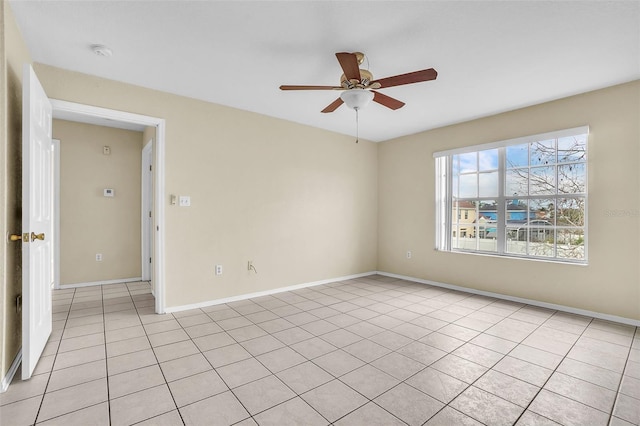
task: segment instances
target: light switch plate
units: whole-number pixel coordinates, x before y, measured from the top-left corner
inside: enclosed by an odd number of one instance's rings
[[[191,205],[190,200],[190,196],[180,196],[179,199],[179,206],[183,207],[187,207]]]

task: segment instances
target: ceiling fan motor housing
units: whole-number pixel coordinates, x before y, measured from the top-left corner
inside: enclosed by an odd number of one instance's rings
[[[371,72],[365,69],[359,69],[360,73],[360,81],[353,79],[349,81],[343,73],[340,78],[340,85],[345,88],[350,89],[350,88],[359,87],[363,88],[367,87],[372,80],[373,80],[373,76]]]

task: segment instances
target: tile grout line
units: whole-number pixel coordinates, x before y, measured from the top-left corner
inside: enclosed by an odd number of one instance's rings
[[[516,420],[516,423],[520,418],[527,410],[528,408],[538,395],[543,389],[546,384],[557,370],[562,363],[567,357],[569,353],[587,330],[591,324],[596,318],[590,317],[584,317],[590,319],[588,324],[584,327],[583,331],[579,334],[576,340],[569,349],[556,366],[552,371],[549,377],[545,381],[545,383],[540,386],[539,390],[536,394],[531,400],[525,409]],[[569,399],[584,406],[600,411],[603,411],[599,409],[591,406],[585,403],[578,401],[566,396],[558,394],[555,392],[547,390],[550,392],[555,394]],[[548,317],[545,321],[539,324],[527,337],[529,336],[546,324],[553,316]],[[501,360],[507,356],[520,345],[528,346],[523,343],[522,343],[527,338],[523,339],[512,349],[501,358]],[[527,307],[532,307],[536,308],[536,306],[525,304],[522,307],[515,311],[511,314],[503,319],[503,320],[510,317],[514,314],[523,309]],[[597,386],[602,387],[602,386],[592,383],[574,376],[569,376],[575,379]],[[553,354],[553,353],[543,349],[538,348],[531,346],[532,348],[546,353]],[[523,380],[506,373],[501,373],[518,380],[523,381]],[[495,396],[508,402],[511,402],[491,392],[487,392]],[[487,373],[485,372],[469,386],[469,387]],[[529,361],[521,360],[522,361],[530,363],[541,367],[546,368],[537,364],[533,363]],[[548,327],[554,330],[562,331],[564,330],[559,330],[553,327]],[[554,310],[554,314],[563,311]],[[488,371],[494,369],[491,366]],[[564,333],[575,334],[570,332],[566,332]],[[584,363],[588,365],[592,365],[593,364]],[[495,366],[500,360],[493,365]],[[481,332],[482,335],[486,332]],[[469,341],[465,343],[472,343]],[[594,340],[600,340],[599,338]],[[526,380],[525,383],[529,383]],[[493,337],[498,337],[497,335]],[[489,348],[484,348],[489,350]],[[447,374],[446,372],[442,374]],[[546,417],[541,415],[541,417]],[[535,413],[539,415],[541,414]],[[518,321],[524,321],[520,320]],[[608,370],[613,371],[614,370]],[[529,323],[532,324],[534,323]],[[516,358],[519,359],[521,358]],[[517,405],[519,404],[514,404]]]
[[[591,324],[595,318],[591,318],[591,319],[579,336],[559,362],[545,381],[536,393],[520,415],[516,420],[516,422],[519,421],[523,414],[528,410],[531,405],[542,391],[544,387],[549,381],[557,371],[557,370],[562,363],[567,357],[570,352]],[[576,401],[563,395],[559,395],[564,397],[593,409],[597,409],[594,407],[590,407],[589,405],[581,403],[580,401]],[[541,416],[547,418],[547,417],[537,413],[535,413]],[[547,390],[549,392],[555,393],[555,392]],[[556,420],[550,419],[548,419],[554,421]]]
[[[247,359],[254,359],[275,377],[279,381],[289,389],[295,396],[279,403],[271,407],[269,407],[255,414],[251,414],[251,413],[238,397],[231,387],[227,383],[222,376],[218,373],[216,368],[213,366],[209,360],[204,354],[198,345],[194,343],[200,353],[207,361],[213,370],[218,375],[225,385],[247,412],[252,420],[258,423],[254,417],[259,414],[290,401],[298,397],[302,399],[306,403],[296,391],[294,390],[286,383],[279,378],[276,373],[273,372],[265,365],[255,356],[247,351],[251,356],[251,358],[246,358]],[[239,312],[227,303],[223,304],[235,312],[241,317],[246,319],[252,323],[252,325],[259,327],[262,330],[267,333],[268,336],[273,334],[265,330],[257,324],[245,317],[245,315]],[[246,351],[242,343],[237,340],[233,335],[229,334],[227,330],[223,328],[218,325],[223,331],[226,334],[231,338]],[[263,378],[258,378],[260,379],[253,380],[235,387],[237,388],[255,382]],[[323,418],[329,422],[330,425],[330,421],[309,404],[307,404]],[[201,313],[202,313],[208,317],[217,325],[217,321],[212,318],[205,312],[200,309]],[[273,313],[271,310],[264,307],[257,302],[251,302],[257,304],[266,311],[269,311]],[[182,329],[188,336],[188,334],[178,319],[176,320]],[[244,360],[237,361],[220,367],[222,367],[244,361]],[[271,351],[265,352],[266,354],[283,348],[278,348]],[[284,343],[285,342],[279,341],[285,345],[286,348],[290,346]],[[221,346],[222,347],[230,346],[234,344],[229,345]],[[278,340],[276,336],[271,336]],[[283,318],[278,315],[278,318]],[[295,351],[294,349],[290,348],[290,349]],[[242,422],[247,419],[243,419]],[[232,318],[237,318],[236,316]],[[241,326],[237,328],[242,328]],[[247,340],[252,340],[251,338]],[[215,348],[214,350],[220,348]],[[289,303],[287,302],[289,306]],[[258,337],[264,337],[260,336]],[[250,300],[252,299],[247,299]],[[257,311],[260,312],[262,311]],[[234,329],[229,329],[232,330]],[[280,330],[283,331],[285,330]],[[267,377],[269,376],[264,376]]]
[[[129,289],[127,285],[127,290],[128,290],[136,312],[137,317],[144,332],[152,352],[156,361],[156,365],[157,365],[161,373],[164,380],[164,384],[167,388],[174,404],[175,408],[179,415],[183,425],[185,425],[184,419],[178,407],[164,372],[161,367],[160,363],[156,355],[150,340],[148,334],[141,317],[137,306]],[[149,418],[143,419],[136,423],[152,419],[158,416],[166,414],[172,411],[168,411]],[[157,386],[155,386],[148,388],[137,391],[138,392],[156,387]],[[173,316],[173,314],[161,314],[164,315],[169,315]],[[147,367],[141,367],[137,369],[146,368]],[[135,370],[129,370],[134,372]]]
[[[323,368],[315,363],[314,363],[312,359],[308,359],[301,354],[293,348],[288,344],[282,341],[276,337],[271,333],[269,331],[265,330],[261,327],[260,327],[259,323],[255,323],[247,318],[246,317],[245,315],[233,308],[234,307],[228,304],[225,304],[227,307],[235,312],[241,317],[245,318],[250,321],[253,325],[257,326],[267,333],[267,335],[271,335],[273,337],[281,343],[285,345],[284,347],[286,347],[290,349],[299,355],[306,359],[306,361],[295,365],[288,368],[293,368],[298,365],[304,364],[305,362],[309,362],[324,371],[332,377],[334,378],[328,382],[333,380],[337,380],[341,383],[352,389],[350,386],[340,380],[331,373],[327,371]],[[256,415],[273,408],[277,406],[285,403],[297,397],[299,397],[308,405],[322,417],[326,419],[330,424],[334,423],[327,419],[312,406],[305,401],[301,396],[302,395],[298,393],[292,389],[291,389],[289,385],[281,380],[277,375],[277,373],[272,372],[272,371],[252,354],[251,353],[252,358],[253,358],[262,365],[273,375],[293,392],[296,396],[285,401],[283,401],[258,413],[256,413]],[[261,305],[257,302],[251,302],[258,305],[263,309],[263,310],[272,312],[273,313],[278,316],[278,318],[286,320],[286,318],[274,313],[272,310]],[[241,342],[237,341],[238,340],[226,331],[229,331],[221,327],[223,331],[236,341],[236,344],[238,344],[244,348],[244,347]],[[299,325],[298,325],[291,323],[294,325],[293,326],[286,329],[280,330],[274,333],[287,330],[294,328],[303,328]],[[285,303],[289,306],[295,306],[296,303],[291,303],[284,300],[276,297],[278,299]],[[292,293],[296,294],[297,296],[305,298],[308,301],[312,301],[312,300],[294,291]],[[361,408],[361,406],[357,406],[354,410],[335,420],[336,421],[343,417],[360,408]],[[304,341],[309,340],[313,338],[321,338],[321,335],[314,335],[313,333],[309,333],[315,336],[308,339],[302,340]],[[323,385],[327,383],[324,383],[306,391],[303,393],[306,393]],[[374,402],[362,394],[360,394],[357,390],[353,389],[356,392],[366,398],[368,402]],[[261,379],[257,379],[246,383],[240,386],[242,386],[252,383]],[[328,353],[337,352],[338,350],[342,350],[342,348],[335,347],[337,349]],[[340,302],[333,303],[333,304],[337,304],[349,301],[347,300],[340,300]],[[346,312],[338,311],[340,313],[333,316],[344,314],[348,315]],[[264,353],[269,353],[283,348],[278,348],[271,351],[266,352]],[[326,320],[326,318],[320,318],[316,316],[317,320]],[[240,362],[243,360],[239,361],[237,361],[226,365],[231,365],[238,362]],[[323,305],[323,307],[329,307],[332,305],[330,304],[328,305]],[[362,338],[359,341],[367,339],[361,336],[357,335]],[[354,295],[354,298],[359,297],[364,297],[362,296]],[[209,316],[207,312],[202,311],[205,315]],[[216,324],[218,322],[217,321],[210,317]],[[358,318],[359,322],[365,321]],[[255,416],[251,415],[252,419],[255,421],[254,417]],[[233,391],[230,387],[229,389],[233,392]],[[329,332],[327,333],[323,333],[326,334],[331,333]],[[299,342],[295,342],[298,343],[303,342],[301,341]],[[303,302],[297,302],[300,303],[305,303]],[[378,316],[383,315],[382,313]],[[240,402],[243,406],[245,405]],[[328,342],[327,343],[331,344],[332,343]],[[215,367],[211,366],[213,367],[215,371]],[[283,306],[278,306],[281,307],[285,307]],[[183,326],[180,323],[181,327]],[[343,328],[338,328],[341,329],[345,329]],[[231,346],[229,345],[224,345],[227,346]],[[274,308],[272,309],[276,309],[278,308]],[[310,314],[314,316],[316,315]],[[243,327],[239,327],[237,328],[241,328]],[[332,331],[336,331],[338,330],[334,330]],[[326,340],[322,340],[326,342]],[[369,363],[365,363],[365,365],[367,364]],[[385,409],[381,407],[383,410]],[[394,414],[388,413],[392,415]],[[199,346],[198,349],[200,350]],[[344,374],[348,374],[348,371],[347,373]],[[366,405],[366,402],[365,404],[362,405]],[[227,387],[229,387],[228,384]],[[296,314],[291,314],[294,315]],[[234,329],[229,329],[232,330]],[[248,339],[251,340],[253,339]],[[235,392],[234,395],[235,397]]]
[[[463,390],[460,392],[450,401],[436,413],[431,418],[435,417],[440,411],[444,410],[444,408],[449,407],[454,410],[459,411],[454,407],[450,406],[450,403],[456,399],[460,395],[473,386],[473,385],[490,371],[496,371],[500,373],[525,383],[529,383],[519,378],[512,376],[509,374],[500,372],[497,370],[492,370],[497,364],[508,356],[512,352],[521,345],[528,346],[523,343],[526,338],[530,336],[539,329],[551,318],[559,311],[554,310],[552,315],[546,318],[544,322],[538,324],[535,329],[528,333],[527,336],[518,342],[514,342],[508,339],[503,338],[498,336],[488,335],[498,338],[504,339],[516,344],[513,348],[506,353],[497,361],[490,367],[485,367],[488,370],[483,373]],[[452,355],[462,359],[484,367],[476,362],[458,356],[453,353],[457,349],[467,344],[472,344],[476,346],[482,347],[482,348],[499,354],[499,352],[493,350],[480,345],[476,345],[470,341],[474,339],[474,338],[486,333],[486,331],[503,321],[509,318],[521,310],[532,305],[525,304],[507,316],[504,317],[499,321],[493,324],[489,327],[483,331],[473,330],[475,329],[469,329],[471,330],[480,332],[479,334],[473,338],[467,341],[461,345],[457,348],[449,352],[448,355]],[[517,422],[520,418],[526,411],[530,405],[542,389],[546,383],[551,377],[557,368],[562,362],[566,356],[565,355],[542,386],[539,387],[539,391],[534,396],[529,403],[519,415],[515,422]],[[494,396],[507,402],[515,405],[520,407],[522,407],[500,396],[488,391],[478,388]],[[459,319],[467,317],[475,312],[478,312],[481,308],[479,308]],[[439,372],[455,379],[461,380],[457,378],[446,373],[436,369]],[[494,303],[499,302],[503,302],[500,300],[494,300],[494,301],[482,307],[489,306]],[[513,319],[535,325],[537,325],[533,323],[515,318],[511,318]],[[531,348],[536,349],[541,351],[552,354],[552,353],[545,350],[534,347]],[[524,362],[530,363],[534,365],[539,366],[540,365],[516,358],[517,359]],[[454,323],[456,322],[450,322],[449,324],[458,325]],[[587,329],[588,324],[580,335]],[[430,364],[431,365],[438,361],[437,360]],[[469,328],[467,327],[459,325],[460,327]],[[456,303],[456,302],[449,304],[452,305]],[[445,325],[439,329],[446,327]],[[481,421],[479,420],[474,418],[474,420]],[[590,322],[594,320],[592,318]],[[440,358],[441,360],[444,356]],[[462,413],[466,415],[468,414]],[[411,386],[410,384],[407,385]]]
[[[65,320],[60,337],[53,360],[51,365],[51,369],[48,373],[48,377],[46,385],[43,391],[42,398],[39,405],[36,415],[34,419],[34,425],[38,423],[38,418],[43,405],[44,401],[51,379],[52,373],[53,375],[55,365],[58,355],[64,333],[66,329],[66,325],[69,319],[74,300],[76,296],[75,288],[71,299]]]
[[[480,331],[468,328],[468,327],[457,325],[460,327],[479,332],[479,334],[471,339],[463,342],[463,344],[449,352],[445,355],[430,364],[424,369],[420,371],[422,371],[428,368],[439,360],[443,358],[448,355],[455,356],[466,361],[471,362],[487,369],[487,370],[470,383],[461,391],[453,398],[448,402],[444,404],[444,406],[424,422],[426,423],[447,407],[455,410],[459,412],[460,411],[450,405],[454,400],[467,390],[471,388],[475,383],[483,377],[490,371],[494,371],[493,367],[508,356],[514,350],[528,337],[541,327],[545,323],[538,324],[536,328],[532,330],[529,334],[519,342],[514,342],[507,339],[501,338],[507,340],[513,343],[517,343],[516,346],[504,354],[501,354],[502,356],[499,360],[494,363],[491,367],[486,367],[478,363],[459,356],[453,353],[459,348],[467,344],[474,344],[470,342],[476,337],[483,334],[489,329],[505,320],[515,313],[519,311],[527,306],[531,306],[525,304],[513,312],[509,315],[504,317],[499,321],[497,323],[493,324],[484,331]],[[499,396],[491,392],[486,391],[480,388],[477,388],[507,402],[518,406],[518,405]],[[439,372],[467,384],[467,383],[458,378],[436,369]],[[500,354],[500,353],[484,347],[479,345],[475,345],[487,350]],[[479,308],[461,318],[464,318],[473,313],[478,311],[483,308]],[[518,380],[524,381],[505,373],[501,373]],[[526,409],[526,407],[514,423],[517,422]],[[484,306],[484,307],[488,306],[500,300],[497,300]],[[421,372],[418,372],[406,379],[407,380]],[[481,420],[471,417],[475,420],[481,423],[483,423]],[[472,417],[468,414],[460,412],[461,413],[467,416]],[[453,322],[449,322],[449,324],[458,325]],[[498,336],[489,335],[489,336],[498,337]],[[535,395],[531,400],[535,399]],[[449,304],[452,305],[456,302]],[[445,328],[444,326],[439,329]],[[413,387],[409,384],[406,385]],[[437,330],[433,331],[437,333]],[[420,391],[419,389],[416,390]]]
[[[393,350],[383,345],[381,345],[392,352],[389,353],[398,353],[397,351],[410,344],[415,342],[419,342],[419,340],[413,339],[403,335],[403,336],[408,338],[412,341],[404,345],[397,349]],[[375,316],[378,317],[389,314],[390,313],[398,310],[405,309],[406,311],[405,307],[400,307],[392,305],[389,305],[394,307],[395,309],[392,310],[386,313],[375,312],[379,315]],[[336,379],[359,394],[362,395],[362,394],[355,389],[354,389],[346,383],[345,383],[338,377],[333,376],[333,374],[329,372],[326,372]],[[345,302],[349,303],[348,302],[352,299],[340,299],[340,302],[337,302],[332,304],[324,305],[325,307],[329,307],[332,305],[339,304]],[[363,395],[364,398],[366,398],[368,402],[372,402],[373,403],[382,409],[388,412],[385,408],[380,406],[371,399]],[[230,309],[231,309],[237,313],[242,317],[245,317],[245,315],[239,312],[232,307],[234,306],[227,305],[229,310]],[[356,358],[365,363],[364,365],[352,370],[353,371],[364,366],[365,365],[369,365],[375,360],[368,362],[367,362],[356,357]],[[398,386],[402,383],[406,382],[407,379],[403,380],[402,379],[399,383],[385,391],[386,392]],[[306,361],[310,362],[318,367],[324,371],[326,371],[326,370],[314,362],[313,363],[313,359],[309,359]],[[347,290],[343,290],[341,291],[346,292],[354,295],[354,298],[365,297],[367,296],[363,296],[357,295],[353,293],[352,293]],[[360,408],[362,407],[360,406],[358,407],[357,407],[353,410],[348,413],[347,413],[340,418],[342,418],[346,416]],[[425,367],[411,376],[409,378],[419,373],[429,367],[426,364]],[[368,340],[368,338],[363,337],[359,335],[357,336],[361,339],[357,341],[359,342],[364,340]],[[337,349],[329,353],[336,352],[339,350],[343,351],[347,353],[343,348],[338,347]],[[337,310],[341,313],[335,315],[335,316],[344,314],[345,315],[352,316],[345,312]],[[376,334],[380,334],[386,331],[392,331],[392,329],[386,328],[384,330]],[[530,306],[525,304],[517,310],[513,312],[510,315],[527,306]],[[367,321],[356,317],[352,317],[358,320],[358,322],[362,322]],[[467,315],[469,315],[483,308],[477,308],[479,309],[475,309]],[[281,343],[285,343],[284,344],[295,352],[298,353],[295,349],[292,348],[284,342]],[[296,325],[294,324],[292,328],[303,328],[299,325]],[[383,302],[377,301],[374,299],[370,299],[375,303],[385,303]],[[359,307],[356,309],[365,308],[365,306],[357,305],[353,305]],[[287,303],[290,306],[295,306],[295,304],[292,304],[283,300],[283,302]],[[497,302],[497,300],[493,300],[492,302],[484,306],[488,306],[493,303]],[[432,330],[428,329],[424,329],[430,331],[429,335],[430,334],[438,330]],[[316,337],[320,338],[325,341],[327,340],[322,339],[321,335],[317,335],[319,336],[314,335],[314,337]],[[443,294],[446,294],[450,292],[445,292],[433,297],[437,297]],[[452,322],[446,321],[443,321],[448,323],[447,325],[452,324],[456,325]],[[406,306],[410,305],[420,303],[418,302],[413,302]],[[352,371],[349,371],[340,376],[341,377],[351,372]],[[449,303],[449,306],[455,304],[453,303],[458,303],[456,302],[458,301]],[[404,323],[410,323],[409,321],[401,320]],[[464,300],[464,299],[469,297],[473,297],[474,296],[469,296],[461,299],[459,300]],[[454,355],[451,353],[456,350],[455,349],[450,352],[446,353]],[[415,313],[421,316],[423,316],[427,314],[423,314]],[[319,318],[319,320],[326,320],[326,318]],[[341,329],[346,330],[345,326],[338,329]],[[295,293],[299,296],[306,298],[302,295]],[[536,329],[540,327],[542,324],[541,322]],[[254,321],[250,321],[254,324],[252,325],[256,325],[260,325],[252,322]],[[372,365],[372,367],[377,369],[380,370],[378,368]],[[508,316],[503,318],[501,321],[507,318],[508,318]],[[286,320],[286,317],[279,317],[281,318]],[[469,341],[465,341],[464,345],[465,344],[470,342]],[[408,295],[412,293],[410,293],[405,293],[405,295]],[[378,358],[376,358],[376,360],[385,356],[387,355],[383,356]],[[266,308],[265,308],[261,305],[260,306],[264,309],[268,309]],[[410,386],[415,389],[413,386],[412,386],[408,384],[406,385]],[[252,302],[257,304],[259,305],[260,304],[256,302]],[[462,326],[458,326],[460,327],[467,328],[463,326]],[[389,374],[387,373],[383,371],[384,374]],[[418,389],[416,389],[420,392],[423,392]],[[240,342],[236,342],[238,343],[242,346]],[[387,290],[382,290],[382,292],[386,291]],[[223,329],[224,332],[228,331]],[[440,308],[444,310],[444,307]],[[484,332],[478,332],[481,334]],[[483,348],[489,350],[491,349],[485,348]],[[499,398],[501,398],[496,395],[495,396]],[[445,404],[446,407],[449,404]],[[533,333],[534,329],[530,334]],[[234,363],[230,363],[229,365],[233,364]],[[404,356],[406,355],[398,354]],[[467,388],[471,386],[470,384]],[[394,414],[390,413],[388,413],[392,415]],[[311,300],[309,299],[307,298],[307,300]],[[304,302],[300,302],[298,303],[302,303]],[[437,309],[435,310],[439,310],[441,309]],[[206,314],[208,313],[202,312]],[[478,330],[474,330],[472,331],[476,331]],[[270,334],[272,333],[266,332]],[[323,334],[327,334],[329,333],[325,333]],[[358,342],[354,342],[354,344],[356,343]],[[272,352],[274,351],[270,351],[268,352]],[[505,353],[505,355],[503,357],[507,355]],[[413,359],[409,357],[409,359]],[[338,418],[336,421],[339,420]],[[446,327],[446,325],[445,326],[442,327]],[[555,310],[554,313],[556,312]],[[391,317],[394,318],[396,317]],[[380,327],[383,328],[385,327]],[[280,330],[283,331],[285,330]],[[336,331],[338,330],[333,330]],[[308,340],[310,339],[305,339]],[[271,373],[274,374],[276,373]],[[442,373],[445,374],[447,373]],[[247,382],[250,383],[252,382]]]
[[[101,284],[100,288],[101,296],[101,301],[103,321],[104,347],[105,361],[105,373],[106,381],[107,399],[108,417],[109,423],[107,424],[111,425],[111,403],[109,381],[108,353],[107,347],[106,328],[106,315],[105,310],[103,286]]]
[[[368,401],[361,405],[346,413],[333,422],[329,422],[332,424],[346,417],[352,413],[358,410],[369,403],[372,403],[395,418],[401,421],[403,421],[385,408],[376,403],[374,400],[364,395],[342,380],[340,378],[354,371],[367,365],[369,365],[373,368],[380,371],[384,374],[386,374],[395,379],[398,380],[396,377],[392,376],[373,365],[371,363],[392,353],[397,353],[397,350],[409,345],[414,342],[418,342],[418,340],[413,339],[396,332],[395,333],[399,334],[412,340],[413,341],[406,344],[395,350],[393,350],[385,346],[372,341],[368,338],[360,335],[356,333],[350,332],[356,335],[361,339],[348,345],[349,346],[365,340],[381,346],[390,351],[390,353],[377,358],[373,360],[368,362],[357,357],[344,350],[346,346],[340,347],[336,347],[336,349],[323,355],[317,357],[312,359],[308,359],[293,348],[290,347],[290,345],[285,345],[295,352],[304,357],[309,362],[329,374],[333,379],[326,383],[328,383],[333,380],[337,380],[360,395]],[[364,364],[352,370],[350,370],[341,375],[337,377],[330,372],[325,369],[321,366],[317,364],[314,360],[328,354],[332,353],[342,351],[352,356],[362,362],[364,362]],[[364,322],[368,321],[373,318],[377,318],[383,316],[389,316],[388,314],[399,310],[404,308],[392,305],[388,305],[396,308],[384,313],[374,311],[377,315],[366,320],[350,315],[345,311],[336,310],[340,313],[338,314],[323,318],[319,318],[319,320],[326,320],[332,316],[345,315],[352,317],[359,321],[351,325],[353,325]],[[343,303],[350,303],[349,300],[353,299],[347,299],[346,300],[340,299],[340,302],[330,304],[322,305],[325,307],[331,307],[331,305],[335,305]],[[324,333],[320,335],[314,335],[314,338],[319,338],[329,344],[334,345],[321,337],[332,332],[331,330],[330,332]],[[357,298],[368,298],[367,296],[358,295],[347,290],[340,290],[354,295],[354,299]],[[388,331],[392,332],[392,329],[381,327],[379,328],[383,328],[383,330],[368,337],[372,337],[374,336]],[[406,381],[406,380],[401,380],[397,384],[386,390],[382,393],[385,393],[398,386]],[[362,309],[368,309],[364,306],[358,305],[352,303],[354,306],[358,306],[358,308],[353,310]],[[341,327],[332,331],[344,330],[351,332],[345,328],[347,327]],[[309,392],[312,390],[324,385],[324,383],[306,391],[305,393]],[[383,303],[385,302],[377,301],[374,299],[369,298],[369,299],[375,302],[371,304]],[[421,369],[413,375],[417,374],[427,368],[426,364],[425,367]],[[397,319],[405,323],[409,323],[408,321],[400,320],[399,318],[391,317],[392,318]],[[379,294],[388,290],[388,289],[380,290]],[[291,328],[299,327],[297,328],[303,328],[300,326],[293,325],[295,326]],[[297,343],[312,339],[311,338],[298,342]],[[414,361],[416,361],[409,357],[406,357]],[[286,320],[285,316],[280,318],[282,318]],[[299,296],[304,297],[304,296],[298,294]],[[432,333],[434,331],[428,330]],[[445,292],[444,295],[449,292]],[[417,314],[422,316],[423,314]],[[330,323],[336,326],[336,324]],[[428,395],[431,398],[436,399]],[[311,299],[306,298],[310,301]],[[418,304],[416,303],[410,303],[413,304]],[[397,326],[402,325],[401,323]],[[379,394],[376,398],[380,396]],[[405,356],[400,354],[398,355]],[[293,366],[289,368],[293,368]],[[294,306],[295,304],[291,305]],[[421,392],[420,390],[417,391]],[[411,294],[407,293],[405,294]]]
[[[619,398],[621,394],[622,382],[624,379],[626,370],[629,360],[634,341],[636,336],[640,336],[639,332],[640,328],[636,327],[634,333],[635,334],[631,337],[631,341],[625,362],[616,391],[616,395],[609,414],[609,424],[614,416],[613,413],[618,402]]]

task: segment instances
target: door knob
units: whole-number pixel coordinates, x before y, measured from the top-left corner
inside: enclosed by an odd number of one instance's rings
[[[36,234],[33,232],[31,232],[31,240],[32,242],[36,240],[36,239],[40,240],[44,240],[45,239],[45,235],[44,233]]]
[[[29,242],[29,235],[27,234],[22,235],[18,234],[10,234],[8,238],[10,240],[9,241],[13,242],[22,241]],[[26,237],[26,241],[25,239]]]

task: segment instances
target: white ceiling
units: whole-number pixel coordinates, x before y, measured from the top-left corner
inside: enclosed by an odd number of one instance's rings
[[[379,141],[518,108],[640,78],[640,1],[409,1],[253,1],[93,1],[17,0],[9,2],[34,61],[63,68],[243,109],[355,136],[355,113],[344,105],[331,115],[319,112],[339,95],[332,91],[280,92],[280,84],[338,85],[342,71],[333,53],[343,51],[361,51],[368,55],[369,70],[378,78],[434,67],[440,73],[435,81],[380,90],[407,103],[396,112],[374,103],[360,112],[360,137]],[[109,59],[92,54],[90,44],[107,44],[114,52]]]

